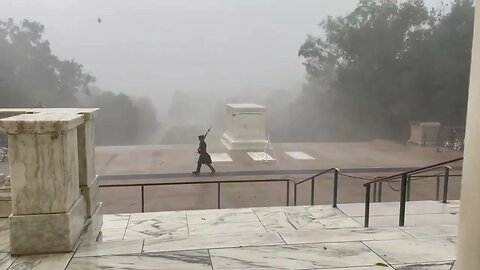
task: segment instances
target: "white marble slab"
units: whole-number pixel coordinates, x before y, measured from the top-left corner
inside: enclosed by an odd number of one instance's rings
[[[448,261],[444,262],[434,262],[417,264],[399,265],[392,265],[398,270],[450,270],[452,266],[453,262],[454,261]]]
[[[23,270],[27,269],[31,270],[64,269],[67,265],[72,257],[72,253],[63,253],[59,254],[37,255],[22,256],[15,260],[15,262],[10,266],[9,270]]]
[[[8,254],[9,255],[5,257],[0,260],[0,270],[6,270],[16,261],[18,257],[12,257],[12,256]],[[3,258],[3,255],[2,256]]]
[[[210,153],[210,155],[213,163],[214,162],[233,162],[232,158],[226,153]]]
[[[307,211],[305,207],[288,209],[289,208],[278,208],[275,207],[271,208],[260,208],[254,209],[255,214],[256,213],[264,227],[269,231],[298,230],[315,221],[315,219],[311,213]]]
[[[154,270],[171,270],[178,269],[207,270],[211,270],[210,258],[207,250],[196,250],[194,251],[184,251],[157,253],[146,253],[139,255],[132,254],[128,255],[107,256],[95,257],[89,257],[73,258],[68,267],[67,270],[79,270],[102,269],[115,269],[124,270],[131,269]]]
[[[266,232],[266,230],[262,224],[258,220],[254,222],[238,222],[224,223],[220,222],[218,223],[196,224],[189,224],[188,227],[189,231],[189,235],[193,236],[194,235],[207,235],[230,234],[253,233],[259,233]]]
[[[78,249],[74,256],[75,257],[101,256],[108,255],[136,254],[141,254],[143,245],[143,240],[129,240],[131,241],[123,240],[125,241],[102,242],[87,244],[88,245],[82,244]]]
[[[447,204],[443,204],[439,202],[435,201],[412,201],[406,203],[406,214],[443,214],[453,212],[455,211]],[[370,216],[379,216],[394,215],[398,216],[400,207],[400,202],[384,202],[380,203],[370,203]],[[338,205],[338,208],[348,215],[352,217],[357,217],[364,216],[365,210],[365,203],[351,203],[349,204],[342,204]]]
[[[289,155],[291,157],[296,160],[314,160],[315,158],[304,152],[298,151],[294,151],[290,152],[285,152],[285,154]]]
[[[110,214],[108,215],[103,215],[103,224],[102,229],[125,229],[127,226],[128,222],[130,218],[130,214]]]
[[[102,229],[102,236],[103,242],[124,240],[123,239],[125,234],[125,230],[127,229]]]
[[[253,213],[252,208],[225,208],[221,209],[213,209],[195,210],[191,210],[187,211],[187,216],[198,215],[206,215],[217,214],[222,215],[227,214],[238,213],[236,214],[245,213]]]
[[[125,235],[124,239],[141,238],[160,238],[176,236],[188,235],[188,230],[186,218],[184,215],[183,218],[174,218],[170,219],[166,218],[155,218],[144,220],[134,220],[130,219]]]
[[[413,215],[405,215],[405,226],[422,226],[442,224],[457,225],[459,221],[459,215],[445,214],[417,214]],[[369,227],[394,227],[399,225],[399,219],[398,214],[395,216],[371,216],[369,220]],[[365,218],[361,217],[355,217],[354,219],[358,222],[363,224]]]
[[[401,230],[404,231],[409,234],[416,238],[427,238],[442,237],[457,236],[458,232],[458,226],[456,225],[441,224],[439,225],[424,226],[410,227],[400,227]]]
[[[327,242],[363,241],[376,240],[401,239],[411,239],[412,237],[404,232],[396,228],[368,229],[358,229],[343,229],[305,230],[286,232],[278,232],[280,234],[287,244],[319,243]]]
[[[247,247],[228,249],[218,249],[210,250],[212,264],[214,269],[263,269],[267,268],[272,269],[316,269],[336,267],[359,266],[372,266],[379,262],[387,263],[361,243],[350,242],[352,243],[305,244],[305,245],[272,246],[260,247]]]
[[[253,211],[249,211],[241,212],[236,212],[218,213],[214,212],[202,213],[199,214],[192,211],[187,212],[187,220],[189,225],[196,224],[211,224],[220,223],[243,222],[259,222],[258,218]]]
[[[186,211],[165,211],[163,212],[156,212],[136,213],[132,213],[130,216],[129,227],[132,223],[136,223],[137,221],[141,221],[153,219],[160,220],[179,222],[186,223]]]
[[[306,206],[307,209],[315,218],[320,219],[340,218],[344,218],[349,217],[339,209],[338,208],[334,208],[330,206],[326,205],[315,205],[313,206]]]
[[[363,227],[360,223],[349,217],[344,217],[346,218],[336,218],[318,219],[318,221],[322,224],[324,228],[330,229],[351,228],[363,228]]]
[[[428,239],[407,239],[384,241],[368,241],[364,243],[374,251],[381,256],[391,264],[407,264],[427,262],[455,260],[455,242],[450,238],[430,238]]]
[[[247,152],[248,155],[255,161],[272,161],[276,160],[276,159],[272,157],[268,154],[263,152]]]
[[[249,233],[226,235],[199,235],[187,237],[178,237],[167,239],[145,240],[144,247],[144,252],[162,252],[167,251],[190,250],[202,249],[223,248],[232,247],[251,246],[274,245],[286,244],[277,233],[268,232],[266,233]]]

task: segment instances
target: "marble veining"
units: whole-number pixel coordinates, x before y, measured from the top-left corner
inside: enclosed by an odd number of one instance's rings
[[[130,218],[130,214],[111,214],[109,215],[103,215],[103,229],[126,229],[128,223]]]
[[[365,244],[392,264],[407,264],[438,261],[455,260],[455,242],[454,238],[429,238],[427,239],[406,239],[383,241],[367,241]]]
[[[125,239],[140,238],[151,238],[170,237],[175,236],[188,235],[187,221],[186,220],[185,213],[175,213],[169,218],[161,216],[155,218],[145,219],[133,219],[131,216],[125,235]]]
[[[216,269],[257,269],[261,268],[282,269],[316,269],[337,267],[358,266],[372,266],[379,262],[387,264],[379,257],[360,242],[351,242],[349,243],[307,244],[303,245],[287,245],[279,246],[247,247],[210,250],[213,268]]]
[[[278,234],[270,232],[268,233],[250,233],[227,235],[199,235],[187,237],[177,237],[164,239],[148,240],[150,239],[145,240],[144,247],[144,252],[159,252],[170,251],[189,250],[232,247],[251,246],[272,245],[281,245],[285,244]]]
[[[7,269],[12,270],[23,270],[27,269],[31,270],[64,269],[67,265],[72,256],[72,253],[62,253],[58,254],[36,255],[22,256],[15,260],[13,264]]]
[[[102,242],[85,244],[81,244],[74,256],[75,257],[101,256],[108,255],[134,254],[141,254],[143,245],[143,240],[133,240],[127,241],[126,240],[119,242]]]
[[[77,135],[76,128],[59,134],[15,134],[9,136],[9,150],[11,169],[12,207],[12,214],[17,215],[27,214],[62,213],[67,212],[80,195],[78,175]]]
[[[396,270],[450,270],[453,264],[453,261],[449,261],[447,262],[439,262],[421,263],[417,264],[401,265],[392,265],[394,266]]]
[[[334,242],[357,241],[387,240],[390,239],[411,239],[412,237],[404,232],[396,228],[366,229],[325,229],[292,231],[278,232],[287,244],[319,243],[324,242]]]
[[[403,231],[411,235],[416,238],[427,238],[440,237],[457,236],[458,232],[458,225],[440,224],[438,225],[423,226],[409,227],[398,227]]]
[[[131,269],[154,270],[192,269],[193,270],[211,270],[210,258],[207,250],[195,250],[193,251],[182,251],[158,253],[144,253],[140,255],[136,254],[118,255],[95,257],[91,257],[73,258],[66,270],[79,270],[102,269]]]
[[[16,261],[18,257],[14,257],[9,254],[7,254],[7,256],[2,258],[0,261],[0,270],[6,270]]]
[[[189,224],[188,229],[189,227],[189,233],[191,236],[196,235],[221,234],[229,234],[252,233],[261,233],[266,231],[264,227],[260,222],[256,221],[254,222],[238,222],[224,223],[218,222],[220,223],[200,224]]]
[[[198,214],[192,211],[188,211],[187,216],[188,224],[216,224],[221,223],[244,222],[259,222],[258,218],[253,211],[239,212],[215,213],[203,213]]]
[[[125,229],[121,229],[102,229],[103,241],[105,242],[112,241],[116,241],[123,240],[125,233]]]

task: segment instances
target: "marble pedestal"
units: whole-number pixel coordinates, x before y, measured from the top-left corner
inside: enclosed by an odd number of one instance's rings
[[[68,252],[73,250],[82,233],[85,224],[86,208],[86,204],[83,198],[78,198],[74,205],[65,213],[33,214],[35,215],[12,215],[9,217],[10,229],[10,247],[12,255],[19,255],[43,253]]]
[[[82,194],[87,202],[87,216],[91,217],[96,207],[98,191],[99,187],[98,186],[97,176],[95,172],[95,167],[94,163],[95,157],[95,136],[94,121],[98,114],[98,108],[41,108],[37,109],[33,109],[32,113],[50,114],[59,113],[69,113],[82,115],[84,121],[77,128],[78,158],[79,184]]]
[[[94,210],[89,218],[88,217],[85,223],[85,225],[86,229],[81,242],[88,243],[94,242],[98,241],[102,240],[98,238],[101,237],[101,232],[103,224],[103,213],[102,202],[98,202],[94,208]]]
[[[79,180],[77,127],[83,123],[83,115],[68,113],[31,113],[0,119],[0,125],[8,134],[10,173],[11,171],[12,213],[10,220],[11,252],[16,255],[40,253],[63,252],[68,252],[72,250],[83,231],[87,213],[87,202],[80,194]]]
[[[87,186],[80,186],[81,193],[86,203],[87,207],[87,217],[91,217],[95,211],[97,206],[99,190],[99,185],[97,177],[95,176],[93,181]]]
[[[239,150],[243,149],[262,150],[267,146],[267,140],[265,120],[265,116],[266,110],[264,106],[253,104],[226,104],[226,129],[221,141],[230,150]]]
[[[441,124],[437,122],[412,122],[410,129],[410,138],[408,141],[408,143],[427,146],[433,146],[437,145],[438,141],[438,136]]]

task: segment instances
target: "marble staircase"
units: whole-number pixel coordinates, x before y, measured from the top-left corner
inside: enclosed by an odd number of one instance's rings
[[[444,204],[433,201],[407,202],[407,227],[397,227],[398,211],[398,202],[375,203],[371,204],[372,228],[362,228],[363,204],[341,204],[338,209],[323,205],[309,206],[273,207],[201,210],[104,215],[103,242],[84,241],[71,253],[11,257],[7,252],[1,254],[0,269],[190,269],[313,269],[346,270],[389,269],[450,270],[455,260],[455,255],[459,202],[455,201]]]

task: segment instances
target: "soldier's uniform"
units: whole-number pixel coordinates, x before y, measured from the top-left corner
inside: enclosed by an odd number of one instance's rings
[[[207,153],[207,145],[204,140],[205,137],[202,135],[198,136],[198,137],[200,141],[199,146],[197,150],[198,154],[200,155],[197,164],[197,170],[191,173],[197,174],[200,173],[200,169],[203,164],[207,165],[211,170],[212,174],[215,173],[215,170],[211,164],[212,164],[211,156]]]

